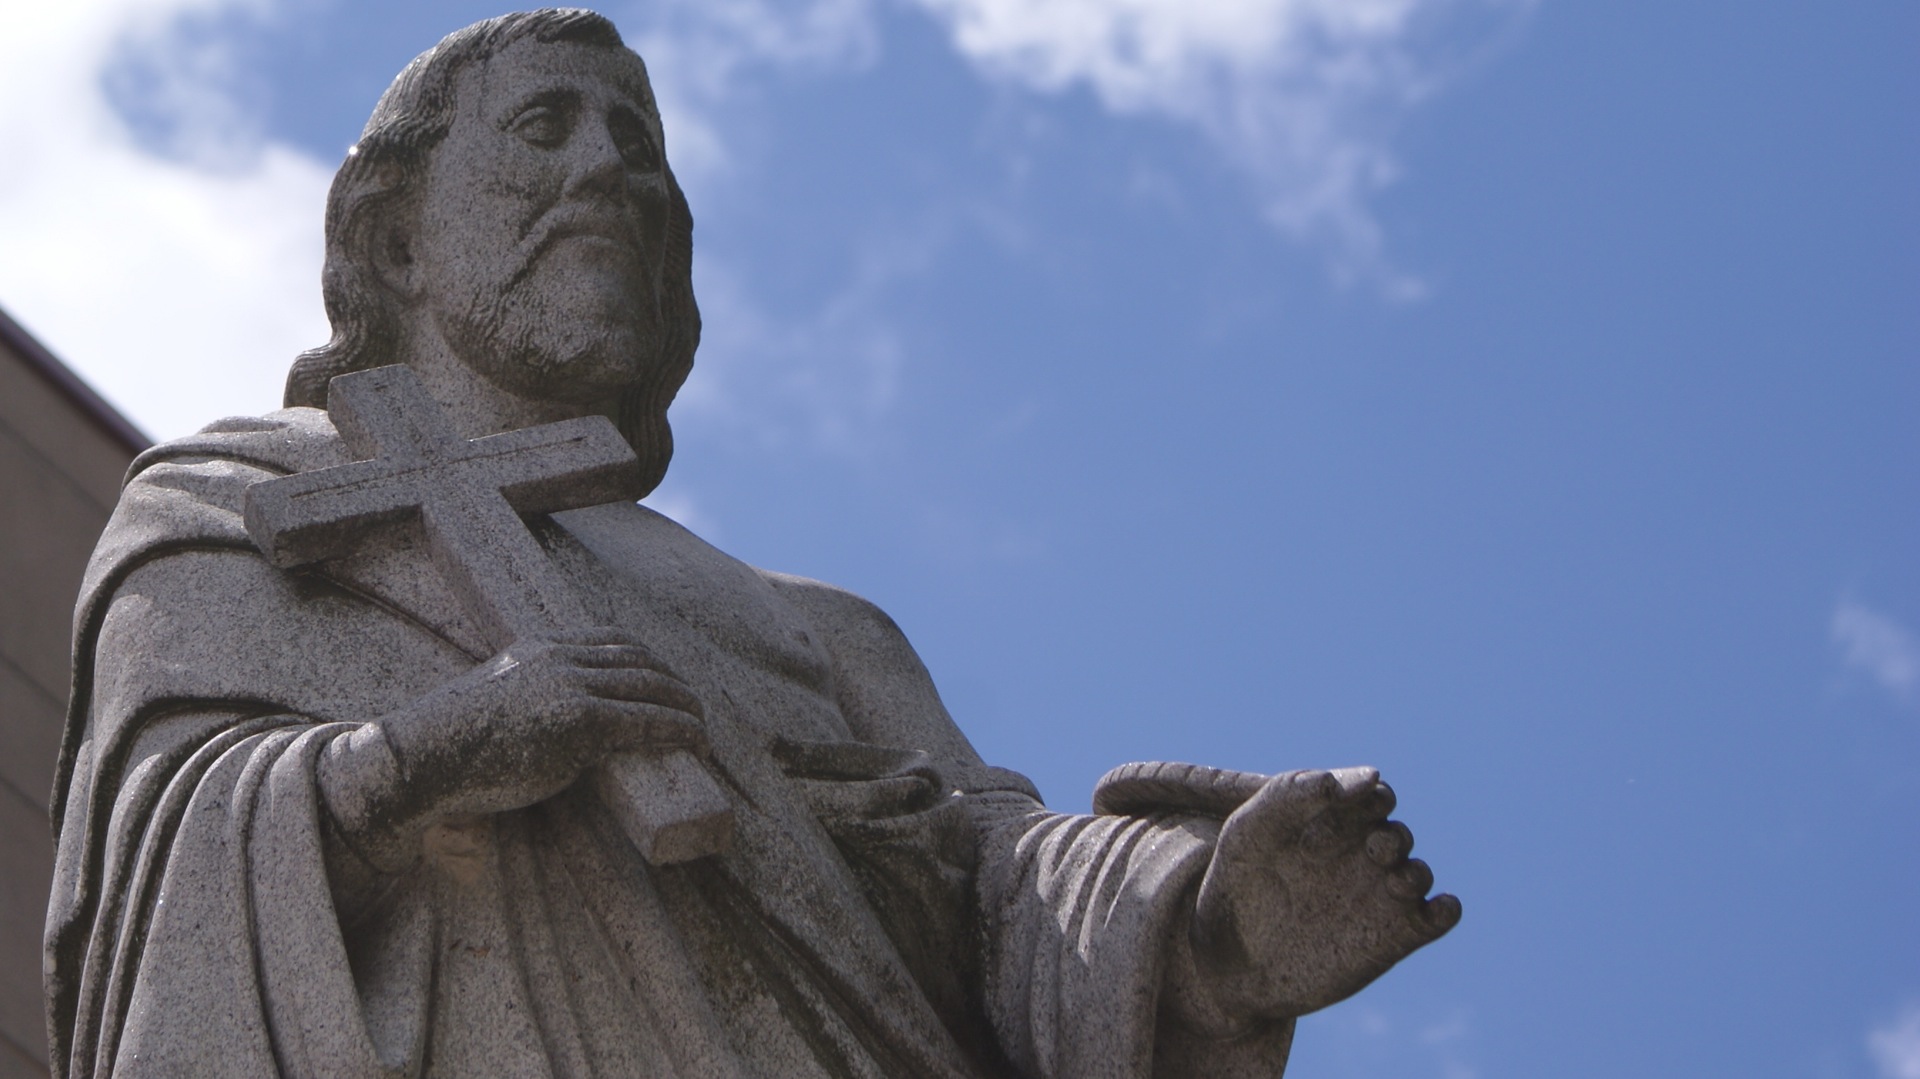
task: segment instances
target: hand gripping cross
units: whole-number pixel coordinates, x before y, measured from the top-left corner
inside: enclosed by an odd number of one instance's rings
[[[272,563],[285,569],[341,556],[380,530],[417,520],[436,566],[496,650],[520,638],[586,626],[585,611],[520,517],[636,498],[641,494],[638,460],[607,417],[589,416],[472,439],[460,439],[410,367],[395,365],[337,376],[329,386],[328,411],[355,461],[252,484],[246,491],[245,522],[250,535]],[[644,857],[653,865],[675,864],[726,850],[733,836],[733,812],[726,796],[696,759],[683,750],[656,755],[628,754],[610,760],[596,776],[604,798]]]

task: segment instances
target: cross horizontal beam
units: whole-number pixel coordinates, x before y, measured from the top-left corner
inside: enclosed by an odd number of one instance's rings
[[[589,416],[471,439],[461,438],[410,367],[395,365],[338,376],[330,383],[328,411],[356,461],[251,484],[246,493],[244,517],[250,536],[275,566],[289,568],[342,557],[389,529],[417,522],[426,539],[431,560],[497,650],[525,637],[539,637],[586,625],[585,610],[522,519],[523,514],[544,513],[637,498],[643,493],[639,465],[631,449],[607,417]],[[732,806],[708,773],[686,752],[621,756],[608,764],[596,784],[642,854],[656,864],[670,864],[722,851],[732,840]]]

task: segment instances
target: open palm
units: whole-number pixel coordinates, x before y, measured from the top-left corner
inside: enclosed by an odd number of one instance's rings
[[[1408,857],[1414,839],[1406,825],[1387,819],[1396,804],[1393,793],[1372,767],[1287,773],[1274,777],[1226,819],[1198,895],[1191,929],[1196,970],[1224,1014],[1246,1018],[1304,1015],[1352,995],[1411,953],[1449,931],[1461,918],[1461,906],[1451,894],[1425,898],[1434,878],[1425,863]]]

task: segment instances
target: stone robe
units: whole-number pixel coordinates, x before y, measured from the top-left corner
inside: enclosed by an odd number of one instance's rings
[[[403,705],[487,657],[482,640],[409,539],[314,571],[277,572],[252,547],[239,515],[248,483],[347,459],[324,411],[296,409],[228,422],[141,455],[90,567],[76,617],[74,698],[56,788],[58,858],[46,940],[55,1076],[235,1077],[564,1076],[1022,1076],[1279,1075],[1292,1026],[1278,1021],[1221,1042],[1156,1039],[1166,950],[1208,857],[1219,821],[1198,815],[1070,816],[1048,813],[1024,777],[984,765],[947,715],[912,647],[879,609],[837,588],[748,568],[646,508],[613,504],[534,520],[536,534],[598,620],[634,632],[704,700],[715,774],[737,805],[738,841],[729,854],[667,869],[644,865],[586,785],[524,810],[435,826],[411,870],[383,876],[329,836],[313,764],[331,738]]]

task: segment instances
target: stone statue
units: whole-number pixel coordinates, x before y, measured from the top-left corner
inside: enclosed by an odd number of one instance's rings
[[[408,66],[382,98],[329,195],[324,293],[334,337],[294,363],[282,412],[225,421],[141,455],[92,562],[76,616],[74,695],[53,807],[60,841],[45,960],[57,1077],[686,1076],[1275,1076],[1283,1071],[1296,1017],[1345,998],[1458,922],[1459,903],[1440,894],[1371,768],[1261,776],[1174,764],[1126,765],[1100,782],[1092,816],[1052,814],[1022,776],[983,764],[946,712],[921,661],[885,613],[833,586],[744,566],[633,500],[658,482],[671,457],[666,408],[689,371],[700,329],[690,283],[691,215],[669,169],[644,65],[597,14],[551,10],[492,19],[455,33]]]

